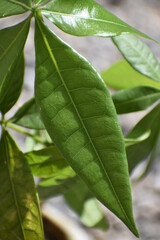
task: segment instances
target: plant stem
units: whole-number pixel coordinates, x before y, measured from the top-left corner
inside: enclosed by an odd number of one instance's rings
[[[46,145],[47,143],[41,139],[41,138],[30,133],[21,127],[18,126],[10,122],[7,122],[6,126],[9,128],[10,128],[18,132],[34,139],[35,141],[40,143]]]

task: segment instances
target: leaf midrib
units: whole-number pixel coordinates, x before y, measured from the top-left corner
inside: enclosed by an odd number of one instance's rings
[[[96,149],[92,140],[89,135],[88,130],[87,130],[83,121],[78,111],[78,110],[75,105],[71,95],[70,94],[61,74],[55,58],[50,48],[50,46],[46,37],[44,33],[43,35],[43,31],[40,25],[39,20],[40,19],[36,18],[40,32],[42,36],[44,42],[48,51],[49,55],[50,56],[53,63],[56,68],[57,72],[58,73],[61,80],[70,99],[72,104],[73,104],[75,110],[82,125],[91,144],[93,148],[94,152],[95,152],[103,170],[110,185],[113,193],[114,194],[117,201],[126,219],[131,225],[132,227],[132,224],[125,211],[121,203],[121,202],[118,197],[116,191],[115,191],[111,181],[107,172],[103,165],[103,164],[99,155]]]
[[[79,18],[85,20],[90,20],[94,21],[99,22],[110,24],[116,25],[119,26],[126,28],[130,27],[129,26],[118,23],[116,23],[111,21],[95,18],[91,17],[89,18],[85,17],[87,18],[80,16],[82,15],[76,15],[64,13],[61,12],[61,13],[48,10],[43,10],[42,8],[41,12],[43,13],[47,13],[55,15],[60,15],[61,17],[61,15],[74,18]],[[135,31],[134,28],[131,27],[132,30]]]
[[[14,200],[16,209],[17,211],[17,213],[20,225],[23,237],[24,240],[27,240],[25,234],[22,224],[22,222],[21,215],[19,210],[18,203],[16,196],[16,192],[14,186],[14,182],[13,184],[10,171],[9,162],[10,157],[9,154],[9,150],[6,140],[6,135],[4,141],[4,142],[6,154],[6,158],[8,174],[9,178],[8,178],[10,182],[11,187]]]

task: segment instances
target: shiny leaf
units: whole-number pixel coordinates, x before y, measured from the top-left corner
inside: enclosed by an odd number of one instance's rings
[[[53,177],[58,180],[61,175],[61,179],[65,178],[66,176],[73,177],[75,176],[75,173],[62,156],[55,146],[51,147],[49,147],[41,150],[29,152],[25,154],[26,157],[31,168],[33,175],[36,176],[44,178],[49,178]]]
[[[127,155],[129,167],[130,172],[132,172],[135,167],[142,161],[145,160],[152,150],[157,138],[159,131],[160,107],[160,102],[155,108],[148,113],[145,117],[141,119],[138,123],[130,132],[127,136],[127,138],[136,138],[146,132],[149,131],[151,132],[150,136],[144,141],[140,143],[127,147]]]
[[[112,99],[114,103],[116,110],[118,114],[128,113],[138,111],[144,110],[154,103],[155,102],[160,99],[160,89],[155,88],[147,86],[142,86],[144,87],[137,87],[129,89],[119,91],[112,95]]]
[[[57,26],[65,32],[73,35],[82,36],[95,36],[108,37],[120,35],[121,33],[128,32],[138,34],[141,36],[149,38],[145,34],[141,33],[134,28],[128,25],[117,17],[106,10],[98,4],[93,0],[80,0],[82,1],[76,0],[56,0],[48,2],[48,4],[41,8],[41,13]]]
[[[19,109],[16,113],[11,120],[14,123],[21,126],[32,129],[43,129],[45,128],[41,120],[41,119],[40,115],[39,110],[35,102],[35,99],[32,99],[27,102],[20,108]]]
[[[30,9],[32,1],[30,0],[0,0],[0,18],[1,18],[5,17],[19,14],[24,13]]]
[[[44,239],[43,234],[40,212],[33,178],[30,169],[24,156],[19,150],[13,140],[8,133],[4,132],[2,138],[0,142],[0,182],[1,186],[0,191],[0,239],[9,240],[17,239],[28,240],[38,240],[36,239],[42,240]]]
[[[134,234],[138,236],[132,213],[132,204],[127,162],[125,152],[125,148],[122,134],[111,97],[105,84],[92,66],[81,56],[74,50],[57,37],[41,22],[37,18],[35,36],[36,58],[36,78],[35,89],[36,99],[39,106],[44,124],[53,141],[74,170],[86,183],[90,189],[98,199],[121,219],[131,230]]]
[[[157,82],[141,74],[132,68],[127,62],[128,61],[121,60],[123,61],[119,61],[111,66],[111,67],[102,72],[101,76],[107,85],[114,89],[126,89],[139,86],[149,86],[156,87],[160,89],[160,83]]]
[[[4,96],[2,101],[0,103],[0,112],[2,112],[4,114],[12,108],[18,99],[20,95],[22,88],[23,84],[24,70],[24,56],[22,55],[19,59],[15,68],[10,77],[10,81],[8,85],[8,89],[5,96]]]
[[[151,134],[151,130],[147,130],[149,131],[144,132],[142,135],[138,136],[135,138],[127,138],[123,139],[125,140],[125,145],[126,147],[137,144],[137,143],[142,142],[148,138],[149,138],[149,137]]]
[[[2,102],[7,94],[8,90],[8,86],[11,86],[11,80],[15,82],[14,77],[12,78],[13,77],[15,73],[15,69],[19,61],[20,56],[21,57],[24,46],[28,34],[30,22],[30,20],[28,19],[12,27],[7,28],[0,30],[0,81],[0,102]]]
[[[123,34],[112,39],[124,57],[130,64],[131,66],[141,73],[154,80],[160,82],[160,65],[157,60],[152,51],[149,49],[147,45],[135,36],[131,34]]]
[[[65,199],[68,205],[78,214],[80,218],[82,223],[88,227],[92,227],[99,228],[105,230],[108,228],[108,225],[104,215],[99,205],[98,201],[94,198],[92,194],[89,190],[87,186],[81,181],[79,181],[75,186],[64,194]]]

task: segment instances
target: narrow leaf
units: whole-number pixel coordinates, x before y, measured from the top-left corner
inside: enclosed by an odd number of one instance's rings
[[[127,62],[128,61],[121,60],[114,64],[109,68],[102,72],[101,76],[107,85],[114,89],[126,89],[139,86],[148,86],[155,87],[160,89],[160,83],[155,81],[141,74],[132,68]]]
[[[123,34],[123,35],[113,38],[113,41],[116,45],[124,57],[129,63],[131,66],[141,73],[154,80],[160,82],[160,65],[157,60],[153,53],[144,42],[143,42],[135,36],[131,34]]]
[[[0,18],[2,18],[10,16],[24,13],[30,9],[31,5],[31,0],[0,0]]]
[[[108,225],[104,215],[99,205],[98,201],[94,198],[92,194],[89,190],[87,186],[81,181],[79,181],[75,186],[64,194],[65,199],[67,203],[79,216],[83,224],[87,226],[88,227],[96,227],[100,229],[105,230],[108,228]]]
[[[15,69],[19,61],[20,56],[21,57],[25,42],[28,34],[30,24],[30,20],[28,17],[28,19],[18,24],[18,25],[0,30],[0,67],[1,65],[0,72],[0,102],[2,102],[8,91],[8,86],[11,86],[11,81],[16,81],[12,77],[15,73]]]
[[[44,178],[49,178],[54,177],[55,179],[59,179],[61,176],[61,179],[65,179],[66,176],[73,177],[75,176],[75,173],[62,156],[55,146],[51,147],[49,147],[41,150],[29,152],[25,154],[26,157],[31,168],[33,175],[36,176]]]
[[[121,33],[128,32],[137,34],[143,37],[149,38],[149,37],[130,26],[106,10],[98,4],[93,0],[67,0],[69,1],[63,0],[56,0],[48,2],[48,4],[41,8],[41,13],[57,26],[65,32],[73,35],[82,36],[95,36],[108,37],[120,35]]]
[[[40,113],[38,108],[35,102],[35,99],[31,99],[25,103],[16,113],[10,121],[16,124],[27,128],[34,129],[43,129],[45,128],[41,120]]]
[[[132,204],[127,162],[125,152],[125,148],[122,134],[111,97],[105,84],[92,66],[74,50],[57,37],[41,22],[37,19],[35,35],[36,59],[36,80],[35,87],[36,99],[39,106],[44,124],[53,141],[58,147],[65,158],[78,175],[85,181],[89,188],[99,200],[120,218],[131,230],[137,237],[138,235],[132,213]]]
[[[125,146],[128,147],[132,145],[134,145],[138,143],[142,142],[148,138],[149,138],[150,134],[151,134],[151,130],[149,130],[145,132],[141,135],[135,138],[127,138],[123,139],[125,140]]]
[[[112,97],[117,113],[120,114],[134,112],[144,110],[154,103],[155,102],[160,99],[160,89],[155,88],[147,86],[142,86],[144,87],[137,87],[129,89],[119,91],[115,93]]]
[[[35,240],[39,239],[42,240],[44,239],[43,234],[40,212],[33,178],[26,160],[23,154],[20,152],[15,143],[8,133],[4,132],[2,138],[0,142],[0,182],[1,186],[0,191],[0,239],[4,239],[8,240],[19,239],[28,240],[30,239]]]
[[[11,76],[10,77],[10,81],[8,85],[8,89],[5,96],[3,98],[2,102],[0,102],[0,112],[2,112],[4,114],[12,108],[18,99],[20,95],[22,88],[23,84],[24,70],[24,56],[22,55],[19,59],[15,68]]]
[[[152,150],[157,138],[159,131],[160,108],[160,102],[155,108],[148,113],[145,117],[141,119],[138,123],[130,132],[127,136],[127,138],[136,138],[146,132],[149,131],[151,132],[150,136],[144,141],[134,145],[127,147],[127,155],[130,173],[131,173],[136,166],[142,161],[145,160]]]

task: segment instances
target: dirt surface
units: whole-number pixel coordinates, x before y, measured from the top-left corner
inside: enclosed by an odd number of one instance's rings
[[[148,177],[138,184],[133,186],[134,211],[137,225],[141,235],[142,240],[160,240],[160,166],[157,158],[157,163]],[[113,6],[109,0],[98,0],[99,3],[128,23],[149,35],[160,42],[160,0],[127,0],[115,1]],[[71,36],[66,34],[49,24],[56,33],[63,39],[70,44],[93,64],[98,70],[100,72],[122,57],[115,47],[110,39],[90,37],[82,37],[80,38]],[[9,115],[12,115],[16,108],[31,97],[33,96],[34,76],[34,59],[33,28],[33,22],[27,43],[27,46],[25,51],[26,59],[26,69],[24,91],[17,105]],[[123,224],[112,215],[108,211],[104,210],[110,221],[110,228],[108,232],[103,232],[95,230],[92,230],[88,232],[92,239],[101,240],[132,240],[136,239],[126,228]],[[144,113],[143,111],[142,114],[130,114],[121,116],[120,120],[125,131],[127,131]],[[10,18],[0,20],[0,28],[2,28],[9,24],[11,25],[19,21],[22,17],[14,18],[8,19]],[[154,43],[148,40],[147,43],[151,48],[160,60],[160,48]],[[22,149],[24,149],[24,139],[20,138],[17,134],[15,135]],[[136,159],[136,152],[135,157]]]

